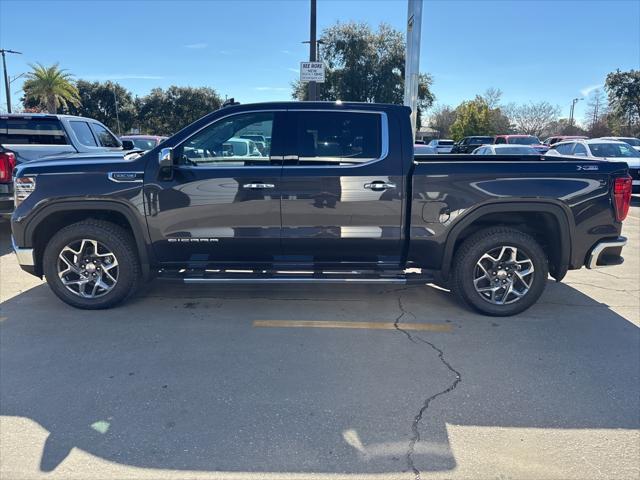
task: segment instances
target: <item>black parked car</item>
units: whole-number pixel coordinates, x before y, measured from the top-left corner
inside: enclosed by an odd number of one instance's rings
[[[626,239],[619,235],[630,205],[631,183],[626,163],[571,159],[543,162],[538,155],[526,160],[508,155],[414,155],[409,107],[366,103],[282,102],[227,106],[200,119],[145,154],[77,155],[23,163],[15,169],[16,209],[12,217],[13,245],[23,270],[45,278],[55,294],[72,306],[88,309],[107,308],[128,298],[143,280],[164,275],[190,283],[212,284],[275,283],[336,283],[399,284],[436,282],[451,289],[459,298],[484,314],[504,316],[523,312],[539,298],[550,275],[559,282],[568,270],[620,264]],[[258,130],[273,138],[269,147],[248,153],[242,136]]]
[[[454,145],[451,153],[465,153],[470,154],[477,148],[482,145],[494,143],[494,137],[490,136],[469,136],[465,137]]]

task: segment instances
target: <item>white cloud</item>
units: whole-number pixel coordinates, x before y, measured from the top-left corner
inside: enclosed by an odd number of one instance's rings
[[[288,71],[295,73],[299,73],[299,68],[287,68]]]
[[[194,44],[190,44],[184,45],[185,48],[192,49],[202,49],[207,47],[209,45],[206,43],[192,43]]]
[[[287,87],[282,87],[262,86],[258,86],[260,87],[255,87],[255,90],[260,91],[287,91],[290,89]]]
[[[230,51],[226,50],[220,50],[218,53],[222,55],[231,55],[232,53]]]
[[[588,86],[587,86],[580,90],[580,92],[583,97],[587,97],[589,94],[598,89],[603,87],[603,84],[596,84]]]
[[[282,52],[281,53],[288,55],[290,55],[293,53],[289,50],[284,49],[280,51]]]
[[[110,74],[78,75],[79,78],[85,79],[102,81],[111,80],[157,80],[165,78],[162,76],[146,74],[134,74],[116,73]]]

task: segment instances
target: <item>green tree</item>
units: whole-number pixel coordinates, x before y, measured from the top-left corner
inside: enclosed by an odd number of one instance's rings
[[[452,138],[457,141],[466,136],[475,135],[491,135],[491,117],[490,110],[485,100],[478,95],[474,100],[462,102],[456,109],[456,118],[450,129],[450,133]]]
[[[502,96],[503,92],[499,89],[490,86],[481,97],[485,102],[489,108],[490,126],[489,130],[491,135],[500,134],[507,134],[512,131],[510,118],[503,112],[505,108],[501,103]]]
[[[621,72],[619,69],[614,72],[608,74],[605,83],[605,89],[607,93],[612,116],[611,123],[616,134],[632,135],[636,135],[640,133],[640,70],[631,70],[627,72]],[[617,121],[612,117],[618,117]]]
[[[27,74],[27,79],[23,85],[24,98],[28,101],[36,102],[40,105],[44,106],[49,113],[56,113],[59,107],[66,107],[69,105],[79,105],[80,101],[79,94],[73,80],[73,76],[64,69],[60,69],[58,62],[48,68],[39,63],[37,64],[30,64],[32,71]]]
[[[70,105],[64,109],[65,113],[87,117],[98,120],[107,126],[113,131],[119,133],[127,133],[135,125],[137,114],[136,106],[131,92],[118,83],[109,81],[102,83],[79,80],[76,84],[81,102],[80,106]],[[117,115],[116,112],[116,100],[117,102]]]
[[[323,47],[322,58],[325,64],[325,83],[318,85],[318,99],[323,100],[337,100],[402,104],[404,96],[405,58],[405,42],[403,33],[385,24],[381,24],[376,32],[367,23],[337,23],[337,24],[324,30],[322,34]],[[418,100],[418,116],[433,104],[434,96],[430,88],[433,81],[429,75],[422,73],[419,79]],[[292,98],[302,100],[308,99],[308,86],[298,81],[293,83]]]
[[[135,101],[138,112],[138,122],[141,132],[152,134],[165,135],[172,134],[196,120],[209,113],[220,108],[223,101],[214,89],[206,87],[185,87],[171,86],[167,89],[155,88],[146,96]]]

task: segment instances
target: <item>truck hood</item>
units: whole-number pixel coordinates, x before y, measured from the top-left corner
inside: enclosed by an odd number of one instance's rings
[[[80,153],[53,155],[27,162],[22,163],[16,167],[16,175],[18,176],[22,174],[39,173],[44,169],[48,172],[55,171],[89,171],[105,170],[113,168],[121,168],[127,171],[127,165],[131,164],[141,156],[138,152],[109,151],[111,152]]]

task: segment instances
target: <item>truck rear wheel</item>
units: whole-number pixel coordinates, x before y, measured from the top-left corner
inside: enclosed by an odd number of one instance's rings
[[[102,309],[109,308],[123,301],[135,291],[140,279],[140,267],[133,240],[128,232],[119,226],[109,222],[97,220],[86,220],[68,226],[62,229],[53,236],[45,248],[43,259],[43,268],[46,280],[52,290],[61,300],[75,307],[85,309]]]
[[[455,253],[453,276],[451,283],[454,293],[472,307],[482,313],[493,316],[511,316],[522,312],[534,304],[540,297],[545,287],[548,275],[548,262],[543,250],[533,237],[518,230],[505,227],[496,227],[480,230],[465,240]]]

